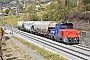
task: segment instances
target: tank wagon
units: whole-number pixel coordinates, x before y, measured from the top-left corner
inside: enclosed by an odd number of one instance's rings
[[[52,21],[26,21],[25,23],[25,21],[22,23],[22,28],[24,27],[24,30],[32,32],[36,34],[42,35],[46,37],[50,38],[56,41],[63,42],[67,44],[78,44],[79,43],[79,39],[78,30],[73,29],[73,24],[71,23],[59,23]],[[21,28],[20,26],[17,27],[20,28]],[[16,24],[19,25],[20,25],[21,24]],[[21,22],[22,22],[22,21],[21,20]]]
[[[23,27],[24,21],[18,21],[17,24],[18,29],[20,30],[24,30],[24,25]]]
[[[55,27],[56,22],[50,21],[36,21],[38,22],[34,22],[33,27],[34,25],[34,29],[33,29],[35,33],[40,34],[45,36],[49,36],[50,30],[51,28]]]
[[[31,32],[33,31],[33,23],[36,21],[26,21],[23,23],[24,29],[24,31]]]

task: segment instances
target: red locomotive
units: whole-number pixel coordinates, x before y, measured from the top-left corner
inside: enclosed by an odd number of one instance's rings
[[[55,25],[57,26],[49,31],[51,31],[51,33],[50,33],[54,40],[55,39],[57,41],[66,43],[67,44],[79,44],[79,36],[78,32],[79,34],[78,30],[74,29],[73,28],[73,24],[71,23],[60,23]]]

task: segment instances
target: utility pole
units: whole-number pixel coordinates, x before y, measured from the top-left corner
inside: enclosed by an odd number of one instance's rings
[[[1,23],[2,25],[0,26],[3,26],[3,20],[1,16]]]
[[[12,13],[12,32],[11,32],[13,35],[13,26],[14,16],[13,12],[14,14],[13,9],[11,13]]]
[[[0,16],[1,24],[0,24],[2,27],[2,16]]]
[[[36,4],[36,0],[35,0],[35,4]]]
[[[3,13],[1,17],[0,15],[1,25],[2,27],[3,25],[3,21],[4,17]]]
[[[16,13],[18,17],[18,22],[19,20],[19,16],[20,18],[19,13],[19,8],[18,10],[17,8]]]
[[[42,11],[41,13],[41,22],[42,20]]]
[[[27,0],[24,0],[24,8],[26,8],[26,4],[25,1]]]

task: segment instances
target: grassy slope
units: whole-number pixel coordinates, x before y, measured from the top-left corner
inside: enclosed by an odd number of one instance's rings
[[[13,19],[11,15],[2,17],[2,19],[0,19],[0,23],[4,23],[2,24],[7,25],[11,26],[13,24],[15,28],[17,25],[17,21],[19,20],[23,20],[23,16],[25,15],[22,14],[18,16],[21,16],[19,18],[16,16],[13,17]]]
[[[40,48],[37,46],[26,41],[19,38],[12,36],[20,42],[27,46],[34,51],[38,53],[42,56],[47,60],[68,60],[68,59],[58,54],[54,53],[51,52],[44,49]]]

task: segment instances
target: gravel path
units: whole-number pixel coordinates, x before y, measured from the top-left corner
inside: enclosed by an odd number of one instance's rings
[[[46,60],[44,58],[35,52],[33,52],[27,47],[21,43],[16,40],[17,39],[12,38],[13,42],[19,45],[19,47],[21,47],[27,54],[33,58],[33,60]]]
[[[7,37],[9,39],[5,40],[3,39],[2,43],[3,57],[4,60],[32,60],[34,59],[30,56],[23,50],[15,43],[13,41],[11,38]],[[0,60],[1,60],[1,59],[0,58]]]

